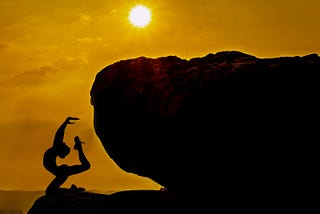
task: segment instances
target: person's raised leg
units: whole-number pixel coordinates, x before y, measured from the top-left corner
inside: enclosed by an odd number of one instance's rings
[[[77,135],[74,139],[75,142],[74,149],[79,151],[78,152],[79,159],[81,163],[81,167],[83,171],[85,171],[89,169],[90,168],[90,164],[83,151],[82,145],[83,141],[82,143]]]

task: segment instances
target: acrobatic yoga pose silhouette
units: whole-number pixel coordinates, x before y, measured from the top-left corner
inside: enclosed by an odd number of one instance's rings
[[[64,164],[58,166],[56,162],[56,157],[65,158],[70,152],[70,147],[63,142],[65,129],[68,124],[74,124],[73,120],[79,120],[79,118],[73,117],[67,117],[66,119],[58,129],[56,132],[54,139],[53,146],[51,147],[44,153],[43,162],[44,167],[50,172],[56,176],[48,186],[46,189],[46,194],[51,194],[67,192],[76,192],[83,191],[86,189],[77,187],[73,183],[70,189],[64,188],[59,187],[66,181],[69,176],[83,172],[90,168],[90,164],[85,155],[82,148],[82,143],[77,135],[74,138],[74,143],[75,141],[74,149],[78,150],[78,154],[81,165],[75,165],[71,166]]]

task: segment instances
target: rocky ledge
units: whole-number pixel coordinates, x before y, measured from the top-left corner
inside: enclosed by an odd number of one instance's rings
[[[184,212],[192,210],[196,208],[195,203],[191,196],[168,193],[167,191],[141,190],[137,190],[135,191],[122,191],[107,195],[108,194],[103,194],[91,192],[67,193],[52,195],[44,195],[37,199],[33,205],[29,210],[27,214],[57,214],[84,213],[88,214],[117,213],[164,213],[168,211]]]

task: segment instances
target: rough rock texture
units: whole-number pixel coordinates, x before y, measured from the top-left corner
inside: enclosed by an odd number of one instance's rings
[[[97,75],[91,90],[91,102],[94,108],[94,125],[96,133],[108,154],[123,170],[150,178],[172,191],[197,193],[207,191],[220,197],[237,197],[271,201],[276,201],[283,197],[294,197],[309,187],[314,170],[317,155],[315,147],[319,140],[319,90],[320,58],[315,54],[294,57],[260,58],[234,51],[227,51],[187,60],[172,56],[153,59],[143,57],[119,61],[102,69]]]

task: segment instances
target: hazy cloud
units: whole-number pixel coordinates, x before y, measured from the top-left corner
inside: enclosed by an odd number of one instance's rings
[[[102,40],[102,38],[100,37],[84,37],[82,38],[78,38],[76,41],[79,43],[90,43],[101,42]]]
[[[7,49],[13,46],[12,45],[11,43],[10,43],[0,43],[0,50]]]
[[[6,80],[4,80],[0,83],[3,85],[8,86],[12,86],[31,85],[35,85],[40,83],[50,76],[54,75],[59,69],[57,67],[51,66],[44,66],[39,68],[38,68],[20,73]]]
[[[79,14],[79,19],[81,23],[85,23],[85,24],[90,22],[92,19],[92,17],[90,15],[82,13]]]
[[[8,78],[4,80],[0,81],[2,87],[3,86],[34,86],[45,83],[49,80],[59,75],[64,71],[68,71],[69,72],[61,76],[62,77],[66,76],[73,69],[88,63],[86,56],[82,56],[80,57],[66,57],[62,59],[58,60],[51,65],[45,66],[43,66],[22,72]]]
[[[61,70],[68,68],[68,69],[73,68],[77,68],[75,67],[81,66],[85,64],[88,64],[88,61],[85,53],[81,53],[79,57],[66,57],[62,59],[60,59],[53,63],[53,65],[57,67]]]

